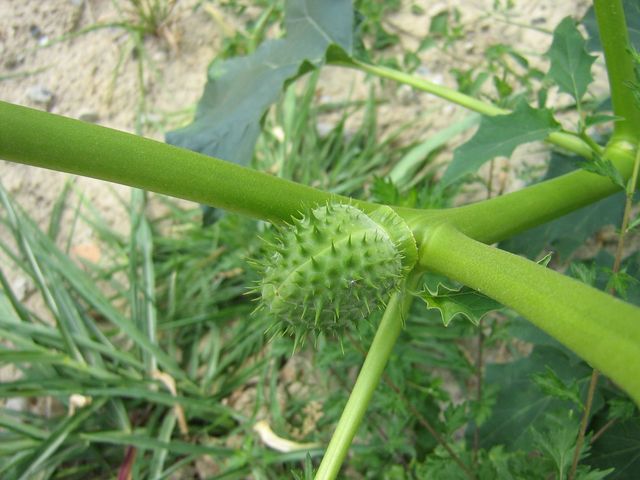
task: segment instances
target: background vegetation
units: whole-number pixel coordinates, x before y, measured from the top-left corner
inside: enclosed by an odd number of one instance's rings
[[[2,268],[18,268],[27,276],[43,309],[30,309],[0,270],[0,337],[0,363],[17,368],[16,380],[0,384],[0,397],[8,399],[0,409],[0,477],[7,478],[124,478],[309,478],[344,406],[379,319],[353,327],[341,341],[322,338],[292,355],[292,339],[264,335],[272,321],[246,293],[258,278],[247,259],[260,256],[261,239],[273,235],[267,224],[211,209],[187,209],[166,200],[166,215],[153,219],[146,214],[147,194],[137,190],[122,202],[130,212],[131,230],[124,236],[108,226],[90,204],[70,204],[65,189],[47,229],[43,231],[1,190],[2,226],[10,235],[0,246],[10,262]],[[465,291],[447,279],[430,276],[425,287],[431,310],[415,304],[344,469],[346,478],[583,478],[633,479],[640,470],[640,416],[632,401],[606,379],[601,379],[594,399],[580,467],[571,469],[591,368],[559,343],[499,304],[459,302]],[[245,120],[257,148],[228,150],[227,159],[345,195],[406,207],[448,207],[474,198],[500,195],[508,186],[500,183],[499,161],[471,171],[448,170],[446,181],[441,180],[458,134],[478,122],[471,117],[439,137],[405,140],[411,121],[381,133],[377,118],[387,80],[369,79],[367,99],[330,104],[318,101],[318,70],[281,92],[281,81],[262,105],[254,105]],[[622,220],[625,198],[623,193],[503,242],[500,247],[539,261],[639,305],[639,256],[632,217],[626,251],[614,269],[616,231]],[[547,76],[511,45],[495,44],[485,52],[485,63],[455,73],[460,91],[486,97],[505,108],[514,108],[522,98],[544,105],[549,92]],[[398,37],[380,21],[399,4],[359,1],[354,49],[379,64],[416,69],[416,52],[398,52]],[[79,264],[70,257],[59,219],[66,208],[75,211],[75,222],[87,222],[101,238],[104,262]],[[265,2],[265,13],[247,32],[230,39],[209,72],[234,55],[254,53],[268,25],[284,22],[285,6]],[[607,99],[594,90],[563,108],[606,139],[608,132]],[[419,47],[446,50],[465,35],[456,10],[446,10],[431,19],[430,33]],[[170,142],[218,155],[227,147],[201,143],[198,121],[217,128],[206,92],[193,124],[168,136]],[[520,171],[517,181],[532,183],[585,165],[556,151],[538,165]],[[505,15],[512,6],[497,2],[490,15]],[[597,50],[591,13],[583,21]],[[585,166],[607,175],[607,165]]]

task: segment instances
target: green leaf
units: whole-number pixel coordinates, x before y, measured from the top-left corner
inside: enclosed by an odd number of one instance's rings
[[[443,185],[449,185],[464,175],[475,171],[487,161],[499,156],[509,157],[517,146],[530,142],[543,140],[551,133],[560,129],[560,124],[556,122],[550,110],[546,109],[534,109],[524,102],[520,102],[512,113],[490,117],[483,117],[478,130],[470,140],[455,151],[453,160],[447,169],[442,179]]]
[[[175,145],[244,165],[251,160],[256,140],[260,131],[260,121],[267,110],[279,97],[283,89],[290,81],[323,63],[326,50],[331,44],[336,44],[350,54],[352,46],[353,12],[350,0],[336,0],[327,3],[321,0],[291,0],[287,2],[285,21],[286,37],[264,42],[249,56],[213,62],[209,69],[207,85],[198,106],[195,121],[185,128],[167,134],[167,141]]]
[[[99,399],[92,405],[80,411],[76,414],[62,419],[52,431],[46,441],[42,442],[37,449],[22,462],[22,466],[20,480],[26,480],[30,478],[34,478],[34,474],[39,471],[43,463],[55,453],[62,443],[88,419],[98,411],[105,403],[107,399]]]
[[[627,300],[627,291],[632,284],[638,284],[638,280],[623,270],[616,272],[610,271],[606,272],[610,275],[607,283],[606,290],[616,292],[617,295],[623,299]]]
[[[587,115],[585,119],[585,126],[588,127],[601,124],[603,123],[619,121],[625,119],[622,117],[614,115],[602,114],[595,114],[593,115]]]
[[[548,412],[573,410],[578,413],[580,407],[571,401],[561,400],[536,387],[533,379],[544,372],[546,368],[551,368],[562,383],[569,384],[576,378],[580,378],[579,383],[582,390],[586,387],[591,369],[585,363],[576,363],[575,356],[561,347],[541,345],[535,347],[529,357],[520,359],[507,364],[492,364],[487,367],[486,382],[500,389],[492,415],[481,427],[481,446],[487,449],[491,446],[505,444],[510,450],[519,449],[529,451],[534,448],[535,440],[530,427],[544,431],[547,422],[543,415]],[[602,398],[597,396],[593,410],[598,410],[602,404]]]
[[[449,19],[450,11],[444,10],[437,14],[432,17],[430,23],[429,32],[431,35],[444,37],[448,35],[449,31]]]
[[[640,469],[640,416],[635,416],[634,418],[614,423],[593,445],[590,456],[586,459],[587,463],[595,467],[602,468],[615,467],[614,473],[607,479],[614,480],[636,480]],[[593,430],[597,431],[605,425],[607,419],[597,419],[592,423]]]
[[[478,325],[479,321],[487,314],[493,311],[503,308],[501,304],[490,298],[474,290],[467,287],[459,287],[447,285],[442,282],[438,282],[437,286],[429,285],[429,282],[425,282],[424,289],[416,294],[427,304],[427,309],[438,309],[444,324],[447,327],[453,319],[458,316],[466,317],[473,325]]]
[[[161,449],[184,455],[197,454],[218,456],[231,454],[233,450],[227,447],[214,445],[195,444],[177,440],[171,440],[169,443],[136,431],[132,432],[112,431],[100,431],[102,432],[80,433],[79,438],[90,442],[128,446],[130,445],[142,449]],[[144,433],[144,428],[139,430]]]
[[[575,449],[579,421],[578,417],[569,412],[563,412],[556,414],[546,414],[544,418],[546,424],[543,432],[532,427],[532,433],[536,447],[556,472],[555,478],[564,479],[570,469]],[[588,466],[580,465],[575,478],[582,480],[601,480],[607,477],[614,470],[610,468],[604,470],[591,470]],[[588,456],[590,445],[586,442],[581,449],[581,460]]]
[[[631,221],[627,229],[627,232],[632,230],[636,228],[639,224],[640,226],[640,217],[637,217]]]
[[[591,67],[596,57],[587,53],[585,40],[578,30],[574,21],[571,17],[567,17],[560,22],[554,31],[553,41],[549,50],[546,54],[550,60],[551,64],[548,76],[555,81],[561,91],[570,94],[578,103],[584,95],[588,86],[593,80],[591,73]]]
[[[563,381],[549,366],[545,366],[545,371],[542,373],[534,375],[532,379],[541,390],[548,395],[563,400],[571,401],[577,405],[582,406],[580,395],[579,387],[575,379],[573,379],[569,382]]]
[[[614,184],[618,185],[621,189],[625,190],[625,182],[620,173],[610,160],[597,155],[596,154],[592,160],[579,160],[578,163],[583,170],[609,178]]]
[[[637,411],[636,405],[628,398],[612,398],[608,403],[609,408],[608,415],[608,419],[611,420],[615,419],[619,421],[624,421],[632,419]]]

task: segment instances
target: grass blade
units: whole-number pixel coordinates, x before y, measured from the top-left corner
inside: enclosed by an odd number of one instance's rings
[[[101,399],[71,417],[65,418],[51,434],[30,457],[23,462],[24,469],[17,480],[30,480],[38,471],[40,467],[48,458],[52,456],[63,442],[86,420],[104,405],[107,399]]]

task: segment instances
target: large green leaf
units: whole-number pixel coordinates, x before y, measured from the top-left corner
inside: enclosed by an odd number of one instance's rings
[[[487,161],[499,156],[509,157],[517,146],[530,142],[543,140],[551,133],[560,129],[560,125],[555,120],[550,110],[546,109],[534,109],[524,102],[520,102],[512,113],[508,114],[482,118],[479,129],[471,139],[455,151],[453,160],[447,169],[442,179],[443,185],[449,185],[466,174],[474,172]]]
[[[323,62],[326,50],[331,44],[337,44],[350,54],[352,47],[353,11],[350,0],[291,0],[287,2],[285,26],[287,34],[284,38],[264,42],[249,56],[213,62],[209,69],[207,86],[199,103],[194,122],[185,128],[168,133],[166,138],[169,143],[240,164],[247,164],[251,159],[260,128],[261,119],[271,104],[275,102],[288,82]]]
[[[625,421],[617,422],[593,444],[591,455],[586,461],[592,466],[602,468],[615,467],[614,473],[608,479],[613,480],[636,480],[640,471],[640,416],[636,415],[635,417]],[[604,426],[606,419],[595,418],[592,427],[595,431]]]
[[[567,411],[572,408],[576,414],[580,411],[579,406],[572,402],[549,395],[548,389],[543,388],[535,380],[546,373],[546,368],[551,368],[557,377],[570,385],[576,378],[580,378],[579,386],[584,390],[591,370],[586,364],[577,362],[568,351],[550,346],[536,346],[528,358],[523,358],[504,365],[492,364],[487,367],[486,383],[500,389],[491,417],[483,424],[480,431],[481,445],[485,448],[502,444],[508,445],[510,449],[522,449],[529,452],[535,448],[535,436],[532,429],[543,430],[547,427],[544,414],[556,411]],[[603,402],[599,396],[596,401],[596,408],[600,408]]]
[[[572,18],[567,17],[555,28],[552,44],[546,55],[550,60],[551,64],[548,76],[555,81],[560,90],[571,95],[576,101],[580,101],[586,91],[588,86],[593,80],[591,73],[591,67],[596,58],[588,54],[586,50],[586,43]]]

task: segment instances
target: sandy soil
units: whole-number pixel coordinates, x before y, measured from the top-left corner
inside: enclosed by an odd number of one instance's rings
[[[135,131],[136,108],[142,95],[137,73],[140,60],[133,55],[131,34],[121,28],[101,28],[74,36],[78,32],[99,24],[127,20],[127,12],[117,11],[113,2],[101,0],[2,0],[0,4],[0,79],[0,99],[128,131]],[[534,1],[518,8],[517,17],[510,13],[510,24],[496,16],[487,17],[494,0],[454,0],[437,2],[409,2],[385,21],[386,28],[400,36],[403,47],[414,49],[428,32],[430,17],[446,9],[458,8],[465,36],[446,51],[431,49],[420,54],[421,65],[417,72],[429,80],[455,86],[450,68],[468,68],[481,62],[487,45],[502,42],[534,56],[543,53],[550,43],[550,35],[531,29],[522,29],[518,23],[550,30],[566,14],[580,15],[586,10],[587,1],[564,2]],[[144,77],[147,105],[145,135],[160,139],[165,131],[189,116],[178,115],[178,122],[173,114],[193,107],[200,95],[205,81],[206,67],[219,49],[226,29],[240,26],[248,19],[225,18],[223,26],[214,19],[201,0],[177,0],[165,29],[168,34],[160,38],[150,36],[145,39]],[[415,126],[407,132],[407,138],[424,138],[434,129],[447,124],[455,114],[455,108],[429,96],[415,93],[408,88],[389,85],[386,93],[391,100],[380,113],[383,124],[394,125],[401,119],[416,118]],[[59,193],[68,176],[30,167],[1,163],[0,174],[4,186],[40,221],[46,221],[52,203]],[[86,179],[74,179],[78,191],[83,192],[114,224],[122,216],[110,191],[113,187],[120,195],[126,195],[126,188]],[[345,85],[355,85],[355,95],[364,94],[361,74],[333,68],[326,71],[320,88],[325,99],[332,100],[345,96]],[[425,13],[417,15],[410,7],[418,3]],[[126,8],[127,1],[121,0],[119,4]]]
[[[5,0],[0,3],[0,56],[2,60],[0,75],[16,76],[0,82],[0,96],[2,100],[37,108],[127,131],[135,131],[136,110],[142,92],[138,77],[138,62],[133,53],[132,36],[123,28],[101,28],[74,37],[74,33],[98,24],[120,21],[128,15],[115,11],[112,2],[55,0],[45,2],[17,0]],[[213,58],[220,45],[220,35],[210,16],[201,9],[195,9],[198,2],[191,0],[178,1],[167,26],[175,45],[162,38],[148,37],[144,43],[146,57],[143,62],[145,69],[144,88],[147,92],[146,135],[161,139],[163,131],[150,122],[163,122],[169,114],[194,105],[200,94],[205,81],[207,63]],[[66,181],[73,180],[77,192],[81,192],[103,212],[110,223],[125,226],[119,219],[124,215],[112,190],[126,197],[127,188],[84,178],[79,178],[25,166],[2,163],[0,173],[4,187],[40,221],[46,221],[52,203],[57,197]],[[19,77],[23,72],[37,72]],[[79,232],[80,238],[90,232]]]
[[[242,28],[249,19],[260,12],[249,7],[242,18],[229,18],[215,4],[200,0],[178,0],[161,35],[144,38],[144,58],[134,56],[131,34],[122,28],[92,28],[100,24],[127,21],[129,13],[115,9],[113,4],[127,5],[127,1],[87,0],[0,0],[0,99],[134,133],[142,91],[146,91],[146,112],[143,118],[143,134],[161,140],[164,132],[188,122],[206,80],[206,67],[220,49],[223,39],[230,29]],[[486,47],[495,43],[510,45],[533,58],[534,63],[545,65],[543,54],[550,44],[551,36],[536,29],[551,30],[566,15],[582,16],[588,6],[588,1],[557,2],[546,0],[519,3],[516,16],[513,11],[507,17],[487,16],[495,0],[456,0],[436,2],[422,0],[404,3],[402,8],[384,21],[385,28],[401,37],[401,45],[394,50],[400,55],[403,48],[414,49],[428,32],[431,16],[453,7],[459,10],[463,37],[446,49],[432,48],[421,53],[417,74],[431,81],[455,87],[455,79],[450,73],[452,68],[466,69],[481,64]],[[124,233],[128,231],[127,214],[117,197],[127,199],[129,188],[6,162],[0,161],[0,181],[15,199],[43,226],[47,225],[52,207],[66,182],[74,182],[74,193],[70,205],[83,197],[92,203],[109,225]],[[389,101],[380,110],[381,131],[415,118],[415,123],[403,134],[406,141],[424,139],[457,117],[460,110],[442,101],[387,82],[383,94]],[[317,96],[327,101],[338,101],[351,91],[354,97],[365,98],[368,88],[361,73],[331,67],[323,73]],[[97,242],[90,228],[80,226],[73,232],[72,253],[98,261]],[[519,155],[539,160],[545,154],[536,147],[519,150]],[[14,272],[9,272],[11,283],[27,296],[24,279]],[[138,77],[139,65],[144,67],[143,88]],[[516,188],[519,183],[509,180],[507,188]],[[213,5],[219,15],[212,15],[207,6]],[[411,5],[419,5],[424,13],[416,13]]]

